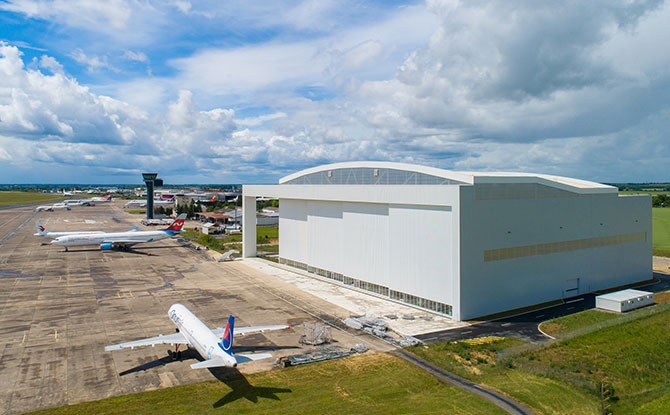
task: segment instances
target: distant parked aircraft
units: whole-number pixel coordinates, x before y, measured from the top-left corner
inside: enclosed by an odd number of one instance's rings
[[[102,197],[94,197],[89,200],[90,201],[96,203],[107,203],[112,201],[112,197],[111,193],[106,196]]]
[[[73,235],[67,235],[56,238],[50,243],[55,245],[64,246],[66,251],[73,246],[82,246],[99,245],[101,250],[105,250],[118,249],[125,250],[134,245],[140,243],[146,243],[163,239],[173,236],[181,232],[184,222],[186,218],[186,214],[181,214],[177,218],[168,228],[162,230],[152,231],[137,231],[106,233],[93,233]]]
[[[238,364],[272,357],[271,353],[243,354],[233,354],[234,316],[230,315],[225,329],[219,327],[213,330],[208,327],[183,305],[174,303],[167,312],[169,317],[177,327],[178,332],[174,334],[163,335],[112,345],[105,347],[105,351],[110,351],[149,345],[166,344],[176,345],[174,358],[178,357],[181,353],[177,350],[183,343],[189,347],[194,347],[205,360],[191,365],[192,369],[219,367],[234,367]],[[290,328],[290,325],[269,325],[267,326],[245,327],[236,329],[239,335]]]
[[[144,199],[137,199],[135,200],[131,200],[126,203],[124,207],[126,207],[126,208],[131,206],[136,205],[141,208],[145,208],[148,202]],[[170,206],[174,205],[174,197],[173,199],[155,200],[153,202],[154,206]]]
[[[42,211],[49,211],[53,212],[56,209],[62,209],[71,210],[71,208],[67,205],[63,203],[57,203],[57,204],[41,206],[39,206],[35,209],[37,212]]]
[[[199,203],[207,205],[207,204],[214,203],[218,201],[217,194],[214,194],[210,199],[202,200],[199,201]]]

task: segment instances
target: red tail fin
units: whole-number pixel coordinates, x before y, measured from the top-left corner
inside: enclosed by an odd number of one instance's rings
[[[179,215],[175,221],[167,228],[164,230],[173,231],[178,231],[182,230],[186,217],[186,213]]]

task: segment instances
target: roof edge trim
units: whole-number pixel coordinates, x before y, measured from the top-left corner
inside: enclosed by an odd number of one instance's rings
[[[302,176],[323,171],[351,168],[379,168],[400,170],[426,174],[451,180],[458,181],[470,184],[475,184],[472,175],[460,173],[432,167],[403,163],[376,161],[357,161],[353,162],[346,162],[336,163],[318,166],[302,170],[283,177],[279,180],[279,184],[283,184]]]

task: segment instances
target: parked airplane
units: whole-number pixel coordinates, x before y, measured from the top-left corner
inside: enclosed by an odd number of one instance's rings
[[[44,206],[39,206],[35,209],[37,212],[42,211],[49,211],[53,212],[55,208],[56,209],[61,209],[65,208],[67,210],[71,210],[71,208],[67,205],[63,203],[58,203],[56,204]]]
[[[131,200],[126,203],[124,207],[126,207],[126,208],[131,206],[136,205],[141,208],[145,208],[148,202],[144,199],[140,199],[138,200]],[[173,206],[174,204],[174,199],[166,199],[162,200],[155,200],[153,201],[154,207],[161,206]]]
[[[58,232],[49,232],[39,219],[36,224],[37,233],[33,234],[36,236],[49,237],[53,239],[63,236],[69,235],[86,234],[84,233],[95,234],[105,233],[101,231],[80,231]]]
[[[126,208],[132,205],[137,205],[140,207],[146,207],[146,200],[139,199],[135,199],[127,202],[124,206]]]
[[[181,214],[177,218],[168,228],[162,230],[152,231],[139,231],[104,233],[98,234],[94,233],[73,235],[67,235],[56,238],[50,243],[55,245],[64,246],[66,252],[70,246],[76,246],[99,245],[101,250],[105,250],[118,249],[125,250],[134,245],[140,243],[145,243],[165,239],[181,232],[184,222],[186,218],[186,214]]]
[[[207,204],[214,203],[218,201],[217,194],[214,194],[211,199],[200,200],[199,203],[207,205]]]
[[[243,354],[233,354],[234,315],[230,315],[225,329],[219,327],[213,330],[208,327],[189,310],[181,304],[173,304],[168,311],[169,317],[177,327],[177,333],[132,341],[108,346],[105,347],[105,351],[110,351],[149,345],[154,346],[158,344],[168,344],[175,345],[175,358],[180,355],[178,349],[180,345],[185,344],[189,347],[194,347],[205,360],[191,365],[192,369],[219,367],[235,367],[240,363],[273,357],[270,353]],[[238,328],[236,333],[241,335],[290,328],[290,325],[269,325],[265,326],[246,327]]]
[[[107,196],[101,197],[94,197],[90,199],[91,202],[98,203],[104,203],[111,202],[112,200],[112,196],[110,192]]]
[[[95,206],[96,203],[107,203],[112,201],[112,197],[110,193],[106,196],[102,197],[96,197],[85,199],[79,199],[67,200],[63,202],[70,206]]]

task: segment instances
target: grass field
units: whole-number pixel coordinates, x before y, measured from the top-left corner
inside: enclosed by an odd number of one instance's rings
[[[410,414],[448,414],[471,415],[506,414],[501,409],[475,396],[440,383],[430,375],[402,360],[385,354],[372,354],[272,371],[226,381],[233,389],[221,382],[215,381],[111,398],[98,401],[37,412],[43,414],[179,414],[186,413],[209,414],[233,413],[238,414]]]
[[[652,216],[653,250],[654,255],[670,257],[670,208],[652,208]]]
[[[497,361],[484,345],[446,345],[442,344],[412,348],[413,352],[437,364],[476,382],[489,385],[506,393],[543,414],[597,414],[599,409],[599,382],[604,380],[613,383],[619,400],[612,405],[615,414],[667,414],[670,390],[670,309],[665,308],[656,313],[607,327],[519,354],[504,361]],[[553,322],[563,330],[574,329],[618,316],[588,312],[579,317],[559,319]],[[501,346],[511,347],[513,342]]]
[[[620,190],[619,193],[621,195],[629,195],[644,194],[648,194],[652,196],[666,194],[670,194],[670,192],[669,191],[661,190],[651,190],[647,191],[639,190],[623,190],[625,191]]]
[[[146,209],[129,209],[131,210],[126,210],[126,213],[133,214],[146,214]]]
[[[222,253],[232,249],[236,249],[241,253],[242,234],[231,235],[221,238],[217,238],[212,235],[205,235],[192,229],[185,229],[181,236],[191,240],[218,252]],[[265,227],[259,226],[257,229],[257,244],[277,243],[278,238],[278,227]],[[278,245],[266,246],[258,247],[258,249],[267,252],[278,252]]]
[[[51,194],[49,193],[33,192],[5,191],[0,191],[0,206],[15,204],[30,203],[37,203],[42,202],[63,200],[64,199],[61,195]]]
[[[547,334],[554,337],[567,333],[580,328],[586,327],[621,317],[622,315],[593,309],[561,317],[541,323],[540,328]]]
[[[495,340],[489,344],[470,344],[463,342],[454,343],[450,342],[430,345],[413,347],[411,351],[427,360],[454,373],[478,383],[483,384],[498,390],[514,398],[540,413],[548,415],[570,414],[581,415],[595,415],[597,411],[597,402],[590,394],[563,382],[538,374],[522,371],[514,368],[514,364],[507,364],[497,361],[497,351],[523,344],[521,340],[507,338],[502,340]]]
[[[258,226],[257,229],[257,243],[269,243],[278,240],[278,227]],[[242,242],[242,234],[236,235],[230,235],[229,240],[231,242]]]

